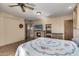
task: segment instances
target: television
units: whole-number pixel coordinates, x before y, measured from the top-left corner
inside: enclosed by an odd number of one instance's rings
[[[43,25],[41,24],[36,24],[38,25],[34,25],[34,29],[37,30],[42,30],[43,29]]]

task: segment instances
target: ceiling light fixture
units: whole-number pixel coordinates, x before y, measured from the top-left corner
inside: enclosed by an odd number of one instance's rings
[[[72,9],[71,5],[70,7],[69,5],[68,9]]]
[[[36,12],[37,15],[41,15],[41,12]]]

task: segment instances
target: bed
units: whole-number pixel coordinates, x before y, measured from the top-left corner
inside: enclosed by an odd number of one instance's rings
[[[41,37],[39,38],[38,38],[34,40],[21,44],[17,49],[15,56],[78,56],[79,54],[79,50],[77,46],[74,42],[65,40],[54,39]]]

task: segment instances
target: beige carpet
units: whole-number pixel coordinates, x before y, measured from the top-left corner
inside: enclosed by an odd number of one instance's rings
[[[20,44],[24,43],[24,41],[19,41],[21,42],[18,42],[4,46],[0,47],[0,56],[14,56],[17,48]]]

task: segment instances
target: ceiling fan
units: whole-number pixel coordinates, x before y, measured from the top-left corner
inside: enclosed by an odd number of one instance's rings
[[[20,6],[23,12],[25,12],[25,8],[27,8],[31,10],[34,10],[34,7],[32,7],[36,5],[29,3],[17,3],[17,5],[11,5],[8,7],[13,7]]]

